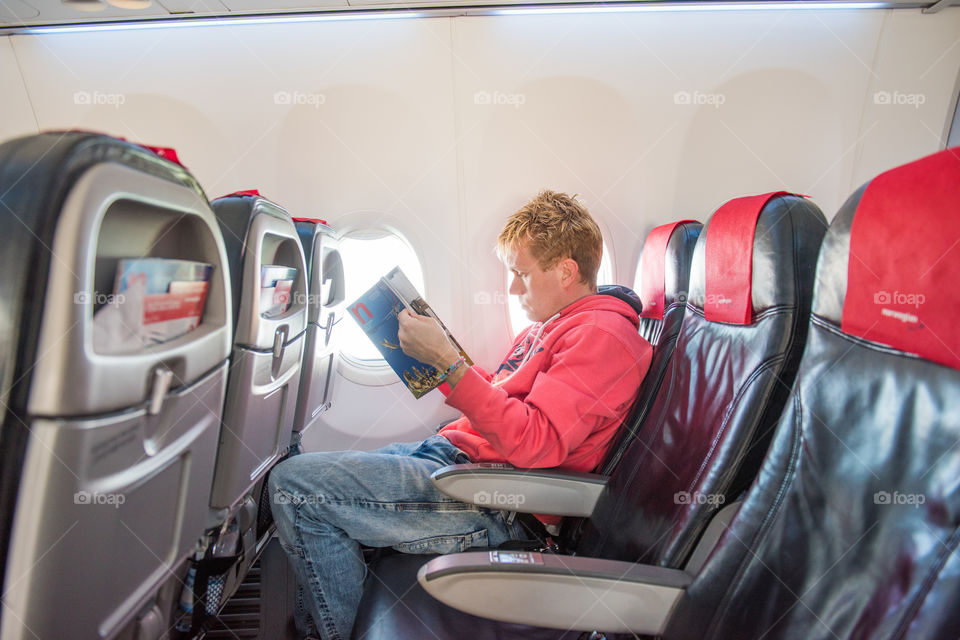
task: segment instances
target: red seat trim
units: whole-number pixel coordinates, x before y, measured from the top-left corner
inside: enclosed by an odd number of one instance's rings
[[[861,198],[851,226],[847,284],[841,326],[845,333],[890,346],[960,370],[960,332],[957,325],[960,314],[960,295],[956,294],[960,268],[960,146],[940,152],[882,174],[869,183]]]
[[[783,195],[796,195],[783,190],[760,195],[732,199],[719,208],[708,223],[705,252],[705,291],[704,312],[707,320],[732,324],[750,324],[752,320],[751,290],[753,245],[756,226],[760,213],[770,199]]]
[[[665,259],[667,247],[670,239],[676,228],[682,224],[696,221],[690,220],[680,221],[656,227],[648,234],[643,247],[640,263],[640,274],[641,278],[639,294],[644,307],[639,317],[662,320],[665,309]]]

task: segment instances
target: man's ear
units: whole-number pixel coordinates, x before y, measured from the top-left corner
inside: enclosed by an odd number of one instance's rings
[[[578,262],[571,258],[567,258],[560,261],[559,265],[560,281],[561,285],[565,288],[572,286],[580,279]]]

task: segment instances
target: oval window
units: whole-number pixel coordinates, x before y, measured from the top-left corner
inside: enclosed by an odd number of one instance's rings
[[[340,252],[343,263],[345,286],[345,301],[350,304],[368,290],[394,267],[399,266],[418,290],[425,295],[423,271],[419,260],[411,245],[396,233],[382,229],[350,232],[340,240]],[[350,317],[343,317],[339,339],[342,360],[356,368],[371,370],[389,368],[382,356],[357,323]]]

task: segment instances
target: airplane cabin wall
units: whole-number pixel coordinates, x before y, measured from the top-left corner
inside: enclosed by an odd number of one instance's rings
[[[37,123],[34,119],[34,115],[11,42],[11,38],[0,38],[0,84],[3,88],[3,97],[0,101],[0,141],[23,135],[34,134],[38,132]]]
[[[942,146],[960,68],[960,7],[932,15],[906,10],[625,13],[394,19],[22,35],[0,39],[0,79],[6,80],[4,136],[67,127],[101,130],[136,141],[175,147],[212,198],[237,189],[257,188],[299,216],[320,216],[342,231],[378,224],[402,233],[419,254],[425,271],[427,298],[478,363],[493,370],[510,341],[506,304],[506,275],[491,249],[504,218],[543,186],[579,194],[600,221],[613,258],[616,282],[631,285],[643,238],[652,226],[680,218],[704,219],[723,201],[739,195],[784,189],[811,195],[829,218],[859,184],[887,168],[934,151]],[[307,436],[307,448],[373,448],[389,441],[422,438],[438,422],[456,415],[436,392],[416,402],[399,383],[368,388],[340,378],[334,407]]]

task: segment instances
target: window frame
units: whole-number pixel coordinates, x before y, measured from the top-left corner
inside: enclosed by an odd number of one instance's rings
[[[361,358],[348,352],[341,341],[337,363],[337,372],[351,382],[365,386],[385,386],[401,382],[386,360],[381,357],[374,360]],[[428,296],[426,277],[420,254],[411,238],[401,231],[394,225],[384,221],[382,216],[378,215],[372,219],[368,216],[363,216],[353,224],[341,225],[339,238],[341,257],[344,256],[343,247],[344,240],[355,239],[357,235],[369,234],[381,237],[393,236],[409,249],[416,260],[424,281],[422,294]],[[342,322],[355,322],[348,317],[350,311],[346,308]],[[349,278],[349,268],[345,265],[345,278]],[[348,297],[347,304],[354,301]]]

